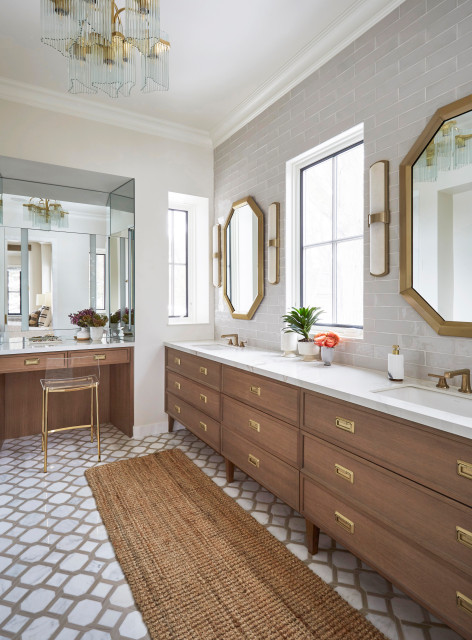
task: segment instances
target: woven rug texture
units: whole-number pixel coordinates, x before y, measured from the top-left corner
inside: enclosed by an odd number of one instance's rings
[[[117,557],[153,640],[309,640],[386,640],[385,636],[345,601],[214,483],[179,448],[87,469],[86,475]]]

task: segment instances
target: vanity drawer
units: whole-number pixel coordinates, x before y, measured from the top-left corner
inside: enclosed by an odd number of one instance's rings
[[[283,383],[276,382],[265,377],[245,372],[226,366],[223,369],[223,392],[228,395],[244,402],[251,406],[267,412],[292,424],[299,425],[299,389]]]
[[[68,367],[91,366],[98,364],[101,366],[124,363],[128,363],[130,359],[128,348],[123,348],[111,349],[107,348],[105,349],[74,351],[69,352]]]
[[[211,416],[216,420],[220,421],[220,393],[196,382],[168,370],[167,373],[167,381],[166,388],[169,392],[186,401],[207,415]]]
[[[166,412],[170,415],[218,452],[220,452],[220,423],[207,416],[176,396],[168,392],[166,395]]]
[[[424,548],[444,558],[472,576],[472,509],[362,459],[322,440],[302,433],[303,445],[303,462],[302,471],[334,492],[342,494],[345,500],[352,500],[361,509]]]
[[[231,461],[240,469],[246,473],[297,511],[299,507],[299,471],[295,468],[278,459],[263,449],[223,426],[222,431],[222,455]]]
[[[304,392],[303,413],[303,429],[381,465],[472,507],[472,442],[459,436],[441,435],[432,429],[390,417],[379,412],[365,411],[354,405],[335,401],[314,393]]]
[[[301,473],[301,511],[304,516],[375,569],[379,569],[382,574],[427,608],[442,617],[444,621],[468,638],[472,639],[472,609],[470,614],[457,604],[458,592],[472,600],[472,580],[461,572],[406,541],[394,531],[375,522],[344,500],[329,492]]]
[[[48,362],[54,361],[54,367],[58,369],[67,368],[67,362],[66,353],[62,352],[50,352],[46,353],[34,353],[18,355],[8,355],[0,357],[0,374],[5,373],[27,371],[32,371],[36,370],[43,371],[48,367]]]
[[[166,362],[168,368],[187,377],[219,390],[221,387],[221,364],[196,356],[179,351],[166,348]]]
[[[266,414],[233,399],[223,395],[223,415],[222,420],[223,424],[247,439],[285,461],[292,466],[299,467],[299,429],[278,420]]]

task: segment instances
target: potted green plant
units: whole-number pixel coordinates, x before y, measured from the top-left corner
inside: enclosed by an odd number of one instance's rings
[[[286,326],[284,329],[284,333],[292,332],[301,336],[298,342],[298,348],[299,354],[303,356],[303,361],[310,361],[315,359],[317,347],[314,341],[310,338],[309,334],[313,326],[324,311],[319,307],[292,307],[292,309],[286,314],[282,318]]]

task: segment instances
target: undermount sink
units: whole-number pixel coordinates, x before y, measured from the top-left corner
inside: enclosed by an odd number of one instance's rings
[[[228,345],[217,343],[212,343],[208,344],[198,344],[192,345],[193,347],[198,348],[202,348],[206,350],[224,350],[228,348],[234,348],[234,346],[232,345]]]
[[[470,418],[472,418],[472,394],[461,394],[457,390],[451,391],[430,388],[417,385],[403,385],[397,387],[373,390],[374,393],[378,393],[389,398],[397,399],[406,402]]]

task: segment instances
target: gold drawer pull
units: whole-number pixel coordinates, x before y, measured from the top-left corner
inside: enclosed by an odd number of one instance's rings
[[[251,419],[249,419],[249,427],[254,430],[258,432],[260,432],[260,423],[257,422]]]
[[[260,396],[261,394],[261,388],[257,386],[251,385],[250,388],[250,392],[254,394],[255,395]]]
[[[200,400],[206,404],[207,402],[207,396],[203,395],[205,394],[200,394]]]
[[[206,376],[208,375],[208,373],[207,368],[202,366],[199,370],[201,374],[202,374]]]
[[[472,532],[469,531],[461,527],[457,526],[456,527],[456,540],[467,547],[472,549]]]
[[[354,532],[354,523],[350,520],[337,511],[335,511],[335,517],[336,523],[349,533],[353,534]]]
[[[179,414],[181,413],[181,409],[180,406],[176,405],[174,405],[174,407],[175,411]]]
[[[207,424],[201,421],[199,423],[200,428],[202,428],[206,433],[207,429]]]
[[[249,454],[248,458],[248,462],[254,466],[258,468],[259,468],[259,463],[260,463],[259,459],[254,456],[251,454]]]
[[[94,356],[94,360],[106,360],[106,355],[102,354],[95,354]]]
[[[354,482],[354,472],[340,465],[335,463],[335,472],[337,475],[353,484]]]
[[[181,388],[181,383],[177,381],[175,381],[174,384],[175,387],[180,390]]]
[[[24,361],[24,365],[28,366],[33,365],[37,365],[40,363],[40,359],[38,358],[34,358],[30,359],[25,359]]]
[[[469,463],[461,460],[457,460],[457,474],[468,479],[472,479],[472,463]]]
[[[335,423],[337,428],[353,433],[354,433],[354,429],[355,425],[354,421],[353,421],[338,417],[336,417]]]
[[[179,357],[174,357],[174,364],[178,365],[179,367],[181,363],[181,361]]]
[[[456,603],[458,608],[472,616],[472,600],[463,594],[459,592],[456,592]]]

